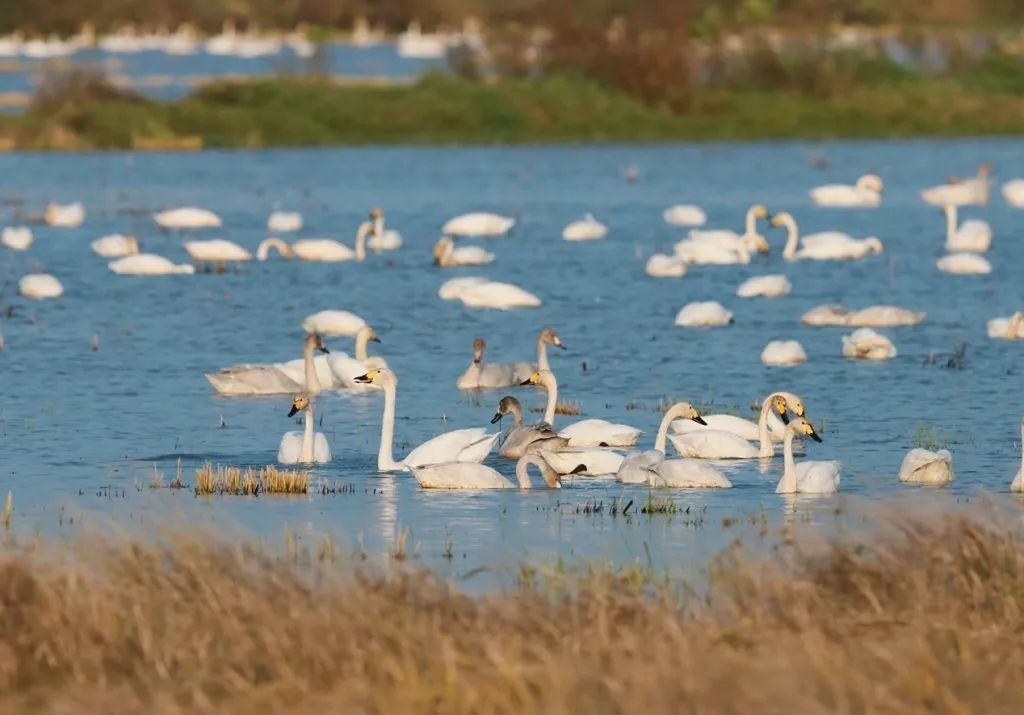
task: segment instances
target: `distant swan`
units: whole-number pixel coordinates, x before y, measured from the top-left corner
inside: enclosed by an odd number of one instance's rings
[[[211,211],[195,207],[183,207],[163,211],[154,215],[154,219],[160,228],[167,230],[173,230],[209,228],[216,228],[222,225],[220,217]]]
[[[789,261],[800,260],[852,260],[862,258],[873,253],[882,253],[883,245],[879,239],[875,237],[856,239],[840,232],[831,231],[808,235],[800,238],[796,222],[789,213],[784,212],[774,216],[771,221],[773,227],[785,227],[788,232],[787,240],[782,257]]]
[[[267,230],[277,233],[284,233],[295,232],[301,230],[303,226],[303,219],[301,214],[297,212],[274,211],[270,215],[267,222]]]
[[[938,485],[947,484],[953,481],[952,454],[946,449],[935,452],[919,448],[909,450],[903,459],[898,476],[899,481],[905,483],[928,484]]]
[[[672,225],[684,227],[701,226],[706,223],[706,213],[699,207],[694,205],[678,204],[665,209],[663,213],[663,220]]]
[[[208,263],[213,264],[223,269],[229,263],[252,261],[253,254],[248,250],[231,241],[220,239],[203,240],[185,241],[183,247],[193,260],[199,263]]]
[[[984,252],[990,250],[992,239],[992,230],[989,224],[983,220],[975,219],[966,220],[958,226],[957,209],[955,205],[949,204],[944,209],[947,221],[947,229],[945,249],[948,252]]]
[[[372,228],[369,239],[367,242],[367,248],[376,252],[391,250],[396,250],[401,247],[403,242],[401,236],[397,231],[384,229],[384,215],[382,210],[378,208],[373,208],[370,213],[370,220]]]
[[[760,357],[763,364],[776,366],[801,364],[807,362],[807,355],[801,344],[795,340],[775,340],[768,343],[762,351]]]
[[[874,207],[880,205],[883,188],[883,182],[879,176],[872,174],[867,174],[860,177],[854,185],[830,184],[817,187],[810,191],[811,198],[818,206],[837,207]]]
[[[790,292],[792,287],[790,282],[785,275],[763,275],[752,277],[742,283],[736,291],[737,296],[746,298],[755,297],[765,297],[769,298],[787,296]]]
[[[112,272],[123,275],[135,275],[140,276],[182,274],[195,274],[194,266],[187,264],[175,264],[166,258],[155,254],[142,253],[135,255],[131,255],[109,263],[108,267]]]
[[[561,488],[560,475],[552,469],[540,455],[528,454],[518,458],[515,471],[518,482],[514,483],[489,466],[476,463],[455,461],[411,467],[412,474],[423,489],[529,489],[533,486],[528,473],[529,466],[537,466],[545,483],[550,488]]]
[[[537,307],[541,305],[541,301],[538,297],[527,291],[512,284],[493,281],[485,281],[480,283],[467,283],[456,296],[465,306],[473,308],[490,308],[504,310],[526,307]]]
[[[992,273],[992,267],[990,263],[985,257],[978,254],[967,252],[958,252],[945,255],[936,261],[936,266],[940,272],[959,275],[986,275]]]
[[[328,336],[355,336],[359,330],[367,325],[366,321],[361,317],[347,310],[323,310],[308,316],[302,320],[301,327],[308,333],[317,333]]]
[[[481,428],[462,429],[441,434],[416,447],[402,461],[395,461],[393,454],[394,427],[398,379],[390,369],[375,369],[356,378],[355,382],[379,385],[384,390],[384,409],[378,460],[378,469],[383,472],[394,471],[406,471],[413,467],[449,462],[482,462],[491,451],[498,438],[498,433],[488,434]]]
[[[1002,193],[1006,202],[1011,206],[1015,208],[1024,208],[1024,179],[1014,179],[1003,184],[1002,189]]]
[[[842,353],[844,357],[854,359],[878,361],[888,360],[897,356],[897,351],[891,340],[869,328],[860,328],[847,336],[842,336]]]
[[[949,183],[925,189],[921,192],[922,199],[929,204],[940,206],[950,205],[987,204],[989,179],[992,167],[988,164],[983,164],[979,167],[977,177],[963,180],[952,179]]]
[[[293,242],[290,247],[294,255],[302,260],[316,262],[339,262],[352,261],[363,262],[366,257],[366,239],[371,227],[365,222],[358,230],[355,240],[355,248],[350,248],[338,241],[331,239],[300,239]]]
[[[721,304],[714,301],[707,302],[693,302],[683,307],[677,314],[675,318],[675,325],[687,327],[699,327],[722,326],[730,325],[733,321],[733,314],[724,308]]]
[[[492,424],[499,423],[505,415],[512,415],[514,424],[499,437],[499,455],[508,458],[517,459],[528,453],[543,449],[558,450],[567,446],[568,441],[557,434],[549,424],[542,422],[529,425],[523,423],[521,403],[514,397],[506,396],[500,400],[496,413],[491,421]],[[581,459],[577,464],[583,463]]]
[[[279,238],[275,237],[270,237],[261,242],[257,248],[256,260],[263,261],[267,261],[271,250],[275,250],[283,259],[289,260],[294,257],[294,253],[292,249],[286,242]]]
[[[40,273],[24,275],[19,281],[19,293],[24,297],[35,300],[49,299],[58,297],[64,293],[63,287],[59,280],[50,274]]]
[[[671,277],[675,278],[685,276],[687,269],[687,261],[675,255],[669,255],[657,253],[650,256],[645,265],[645,272],[648,276],[655,277]]]
[[[299,410],[304,413],[304,432],[293,431],[287,432],[282,436],[277,457],[278,462],[284,464],[319,464],[328,463],[332,460],[330,448],[325,435],[321,432],[314,432],[313,400],[305,395],[297,395],[293,400],[288,416],[293,417]]]
[[[508,232],[515,225],[515,219],[505,217],[491,213],[478,212],[465,214],[453,218],[446,222],[442,229],[442,233],[449,235],[478,236],[499,236]]]
[[[85,216],[85,210],[83,205],[79,202],[63,205],[52,202],[46,206],[44,214],[44,220],[47,225],[54,227],[60,227],[71,228],[80,226],[84,222]]]
[[[680,402],[673,405],[663,416],[656,438],[653,450],[631,453],[626,456],[616,473],[616,480],[623,483],[644,484],[654,487],[699,488],[729,488],[733,485],[724,475],[712,466],[698,460],[690,459],[680,459],[666,460],[666,439],[670,422],[678,418],[690,419],[700,424],[703,420],[697,411],[688,402]]]
[[[31,246],[34,240],[31,230],[27,227],[22,226],[20,227],[5,227],[0,235],[0,243],[11,250],[18,251],[25,251]]]
[[[562,236],[565,241],[581,241],[601,239],[607,235],[608,229],[604,224],[594,218],[591,214],[587,213],[582,220],[578,220],[570,223],[563,229]]]
[[[808,421],[802,417],[796,417],[788,424],[784,444],[784,468],[783,475],[776,488],[776,493],[832,494],[838,491],[840,482],[842,467],[839,461],[803,461],[797,464],[793,455],[793,440],[795,435],[808,436],[819,444],[822,440]]]
[[[770,215],[766,207],[760,204],[755,204],[748,209],[745,216],[745,227],[743,235],[731,230],[711,229],[694,229],[689,232],[689,240],[710,243],[723,249],[727,249],[738,253],[749,254],[769,252],[769,245],[765,237],[757,232],[757,219],[768,219]],[[679,249],[677,243],[677,255],[683,255]],[[748,259],[739,262],[747,263]]]
[[[443,236],[434,247],[434,258],[436,265],[441,267],[474,266],[488,265],[494,261],[495,255],[478,246],[466,246],[456,247],[453,239],[447,236]]]
[[[630,447],[635,445],[642,431],[624,424],[618,424],[598,419],[587,419],[572,424],[558,431],[559,435],[567,439],[569,447]],[[539,370],[523,381],[521,385],[535,385],[543,387],[547,392],[547,400],[544,418],[544,422],[550,425],[554,425],[558,394],[558,387],[556,378],[550,370]]]
[[[1018,311],[1008,317],[1004,318],[995,318],[988,321],[986,325],[986,331],[989,338],[994,339],[1017,340],[1024,340],[1024,312]]]
[[[93,252],[104,258],[119,258],[140,253],[138,240],[134,237],[120,234],[112,234],[94,240],[91,244],[91,248]]]
[[[927,314],[923,311],[914,311],[896,306],[884,305],[870,306],[859,310],[849,311],[841,305],[833,304],[815,307],[804,314],[801,319],[802,324],[812,326],[890,327],[912,326],[921,322]]]

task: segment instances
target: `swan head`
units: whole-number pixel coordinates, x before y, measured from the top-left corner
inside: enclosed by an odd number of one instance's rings
[[[527,379],[521,382],[520,385],[524,386],[529,385],[541,385],[548,386],[553,379],[553,374],[548,370],[539,370],[530,375]]]
[[[766,207],[761,204],[754,204],[748,211],[756,218],[765,219],[771,219],[771,215]]]
[[[788,227],[795,224],[793,217],[787,212],[782,212],[772,216],[770,220],[770,225],[773,227]]]
[[[319,333],[312,332],[307,335],[304,341],[304,346],[308,349],[314,349],[326,354],[329,354],[329,350],[324,345],[322,337]]]
[[[777,392],[772,395],[772,399],[773,405],[776,411],[780,416],[784,423],[789,423],[788,411],[792,411],[797,417],[804,417],[805,413],[805,408],[801,399],[795,394],[788,392]]]
[[[792,431],[796,435],[809,437],[820,444],[822,440],[809,421],[802,417],[797,417],[789,422],[787,429]]]
[[[371,220],[375,220],[383,218],[383,211],[379,208],[376,207],[371,209],[369,216]]]
[[[473,364],[481,364],[486,345],[485,340],[478,337],[473,342]]]
[[[356,335],[357,340],[360,339],[364,339],[369,342],[381,343],[381,341],[373,328],[369,325],[365,325],[360,327]],[[328,352],[325,348],[324,352]]]
[[[435,245],[433,252],[434,263],[440,265],[445,258],[453,252],[454,248],[454,242],[452,238],[448,236],[442,236]]]
[[[688,419],[693,421],[698,424],[706,426],[707,424],[698,411],[691,403],[683,401],[675,403],[667,410],[663,419],[670,421],[677,418]]]
[[[521,415],[521,404],[518,399],[512,396],[504,396],[499,402],[497,411],[491,420],[491,424],[495,424],[501,421],[504,416],[508,414],[517,414]]]
[[[299,412],[308,409],[310,402],[309,397],[303,394],[295,396],[292,402],[291,408],[288,414],[288,417],[292,417]]]
[[[563,350],[567,349],[565,344],[562,341],[555,330],[551,328],[546,328],[541,332],[540,337],[541,342],[551,345]]]
[[[878,176],[874,174],[867,174],[862,176],[857,180],[856,185],[858,189],[869,191],[881,194],[884,189],[884,185],[882,179]]]
[[[877,254],[883,252],[884,248],[882,242],[876,237],[870,237],[865,239],[865,244],[870,248],[872,252]]]
[[[987,162],[980,164],[978,171],[979,176],[985,177],[989,176],[992,172],[993,168],[991,164]]]
[[[390,386],[397,387],[398,383],[397,378],[391,370],[383,368],[373,369],[362,375],[357,376],[353,378],[355,382],[363,384],[373,384],[383,386]]]

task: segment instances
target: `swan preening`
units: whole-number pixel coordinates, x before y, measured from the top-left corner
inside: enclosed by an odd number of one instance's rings
[[[489,434],[482,428],[461,429],[441,434],[416,447],[402,461],[395,461],[393,453],[394,427],[398,379],[390,369],[375,369],[355,378],[355,382],[373,384],[382,388],[384,393],[384,408],[377,465],[380,471],[407,471],[411,468],[448,462],[482,462],[491,451],[499,436],[497,433]]]
[[[787,241],[782,255],[787,261],[804,260],[854,260],[883,251],[883,244],[877,237],[857,239],[837,231],[821,232],[800,237],[796,221],[789,213],[784,212],[774,215],[770,222],[772,226],[787,228]]]
[[[292,417],[299,411],[304,412],[304,428],[303,432],[293,431],[285,433],[280,442],[277,461],[283,464],[298,464],[329,463],[332,457],[326,437],[323,433],[314,431],[313,399],[304,393],[294,397],[288,416]]]
[[[35,300],[41,300],[59,297],[65,292],[59,280],[50,274],[40,273],[24,275],[19,281],[19,293],[24,297]]]
[[[762,362],[766,365],[793,365],[807,362],[807,355],[801,344],[795,340],[775,340],[768,343],[762,351],[760,357]]]
[[[953,481],[952,454],[946,449],[935,452],[920,448],[916,448],[909,451],[905,456],[898,474],[899,481],[905,483],[929,484],[936,485],[947,484]]]
[[[608,231],[607,226],[595,219],[590,213],[584,215],[583,219],[572,222],[563,229],[562,236],[565,241],[581,241],[602,239],[606,236]]]
[[[838,491],[841,477],[842,465],[837,461],[802,461],[798,464],[794,461],[793,448],[793,440],[795,436],[806,436],[820,443],[821,439],[810,423],[804,417],[796,417],[787,425],[784,443],[784,468],[783,475],[776,488],[776,493],[832,494]]]
[[[975,178],[960,180],[951,179],[949,183],[924,189],[921,193],[922,198],[926,203],[938,206],[954,205],[987,204],[988,200],[990,165],[986,163],[981,165]]]
[[[547,345],[551,345],[563,350],[567,348],[553,328],[545,328],[539,333],[536,343],[537,363],[524,362],[501,364],[486,364],[483,359],[486,343],[483,338],[476,338],[473,343],[473,358],[466,371],[458,379],[456,384],[459,389],[490,389],[518,385],[535,371],[550,369],[547,353]]]
[[[914,311],[896,306],[884,305],[870,306],[862,309],[850,311],[838,304],[816,306],[801,317],[801,323],[810,326],[890,327],[912,326],[921,322],[927,314],[923,311]]]
[[[828,207],[875,207],[880,205],[884,187],[881,178],[874,174],[867,174],[860,177],[854,185],[830,184],[817,187],[810,190],[810,196],[816,205]]]
[[[31,230],[27,227],[21,226],[19,227],[5,227],[0,234],[0,243],[11,250],[18,251],[25,251],[31,246],[34,240]]]
[[[442,233],[448,235],[454,235],[488,237],[504,235],[515,225],[515,219],[501,216],[496,214],[479,212],[464,214],[453,218],[446,222],[442,229]]]
[[[693,302],[683,307],[677,314],[675,318],[675,325],[689,327],[706,327],[730,325],[733,321],[733,314],[724,308],[720,303],[713,301],[706,302]]]
[[[135,237],[121,234],[112,234],[94,240],[90,245],[94,253],[104,258],[119,258],[139,253],[139,245],[138,241]]]
[[[513,425],[499,436],[499,455],[508,458],[517,459],[528,453],[537,451],[544,448],[556,451],[568,445],[568,440],[558,435],[549,423],[541,422],[530,425],[523,424],[521,403],[515,397],[505,396],[499,402],[496,413],[491,420],[492,424],[498,423],[507,415],[513,415]]]
[[[687,419],[703,425],[704,420],[693,406],[686,401],[673,404],[663,417],[655,441],[654,449],[642,452],[634,452],[626,455],[616,473],[617,482],[643,484],[653,487],[699,488],[729,488],[733,485],[723,474],[709,464],[693,459],[665,459],[666,441],[670,424],[677,419]]]
[[[167,258],[154,254],[141,253],[124,257],[107,265],[112,272],[122,275],[148,276],[155,275],[184,274],[195,274],[194,266],[187,264],[175,264]]]
[[[511,481],[492,468],[479,463],[456,461],[410,467],[413,476],[423,489],[531,489],[532,484],[528,471],[530,466],[537,466],[544,482],[550,488],[561,488],[560,474],[553,469],[540,454],[525,454],[518,459],[515,470],[516,482]],[[580,464],[571,473],[578,473],[586,470],[586,465]]]
[[[478,246],[466,246],[456,247],[453,239],[448,236],[443,236],[434,247],[434,262],[441,267],[470,266],[480,266],[489,264],[494,261],[495,255]]]
[[[85,210],[83,205],[79,202],[63,205],[51,201],[46,207],[44,214],[44,220],[47,225],[54,227],[74,228],[79,226],[84,222],[85,216]]]
[[[869,328],[859,328],[849,335],[842,337],[842,353],[844,357],[853,359],[879,361],[887,360],[897,356],[897,351],[891,340]]]
[[[171,209],[155,214],[153,218],[160,228],[167,230],[191,230],[205,228],[219,228],[222,224],[220,217],[211,211],[195,207],[180,207],[182,208]]]
[[[992,339],[1019,340],[1024,340],[1024,312],[1018,311],[1013,314],[1005,318],[995,318],[988,321],[986,325],[987,336]]]

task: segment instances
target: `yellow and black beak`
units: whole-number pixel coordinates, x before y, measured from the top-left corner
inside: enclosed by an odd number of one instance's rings
[[[503,415],[501,412],[497,412],[493,417],[490,422],[491,424],[495,424],[499,422],[500,422],[503,417]]]
[[[363,374],[353,378],[354,382],[364,384],[368,384],[372,383],[372,378],[367,374]]]
[[[534,384],[532,380],[532,378],[527,378],[527,379],[521,382],[519,386],[524,386]]]
[[[321,344],[318,348],[322,353],[329,354],[330,352],[325,346]]]
[[[587,466],[584,464],[578,464],[569,474],[579,474],[583,473],[587,471]]]
[[[823,441],[811,425],[807,422],[809,430],[810,430],[807,435],[816,442],[820,443]]]
[[[294,403],[293,403],[290,410],[288,414],[288,417],[293,417],[299,410],[296,404]]]
[[[371,342],[380,343],[381,343],[381,340],[376,335],[371,338],[370,339]]]
[[[696,416],[691,417],[691,420],[701,425],[707,426],[707,424],[705,420],[698,414],[694,415]]]
[[[784,424],[789,424],[789,418],[788,413],[786,410],[782,410],[780,414],[780,418]]]
[[[567,346],[560,340],[557,342],[553,344],[558,348],[562,350],[567,350]]]

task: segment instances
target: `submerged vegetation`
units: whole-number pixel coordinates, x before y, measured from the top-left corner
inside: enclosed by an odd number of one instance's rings
[[[983,521],[963,517],[900,519],[884,537],[799,548],[795,538],[766,562],[753,563],[731,550],[713,563],[706,595],[687,591],[644,567],[613,571],[598,565],[567,573],[524,569],[519,588],[478,598],[391,558],[389,571],[375,574],[339,564],[336,548],[305,549],[290,539],[283,555],[191,538],[82,544],[72,559],[43,547],[9,548],[0,557],[0,618],[5,634],[0,682],[0,703],[6,712],[68,711],[131,712],[283,712],[287,711],[544,713],[807,712],[1018,712],[1024,705],[1024,690],[1017,686],[1024,658],[1024,589],[1024,540],[1013,518],[999,527],[988,514]]]

